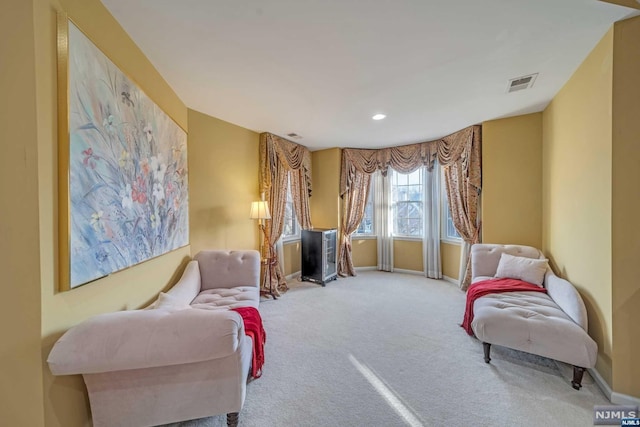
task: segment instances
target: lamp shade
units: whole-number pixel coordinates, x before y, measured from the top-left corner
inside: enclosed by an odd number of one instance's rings
[[[267,201],[255,201],[251,203],[250,219],[271,219],[271,217]]]

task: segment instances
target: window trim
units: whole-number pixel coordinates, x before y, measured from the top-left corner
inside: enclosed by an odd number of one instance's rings
[[[288,236],[287,238],[283,237],[281,238],[283,245],[286,245],[301,241],[301,235],[296,236],[298,237],[291,235],[293,236]]]
[[[422,237],[411,236],[403,235],[393,235],[392,238],[392,240],[405,241],[417,241],[421,242],[425,239]]]
[[[462,238],[458,239],[451,238],[447,237],[441,237],[440,241],[447,244],[459,246],[462,244]]]
[[[301,240],[301,233],[299,229],[297,233],[298,234],[293,234],[288,236],[284,236],[284,234],[281,238],[283,244],[288,243],[289,243]]]
[[[352,240],[377,240],[378,236],[375,234],[357,234],[354,232],[351,236]]]

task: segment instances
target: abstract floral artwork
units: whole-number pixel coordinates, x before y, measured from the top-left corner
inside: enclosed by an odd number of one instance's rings
[[[68,88],[66,92],[68,107],[68,138],[60,144],[66,144],[68,160],[68,205],[60,210],[67,210],[68,235],[68,289],[73,288],[189,244],[188,195],[186,133],[106,57],[72,22],[68,21]]]

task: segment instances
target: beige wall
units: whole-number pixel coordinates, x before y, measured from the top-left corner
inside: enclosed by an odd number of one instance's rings
[[[531,245],[540,249],[542,245],[542,112],[521,116],[484,122],[482,126],[483,141],[482,146],[483,182],[482,195],[482,241],[488,243]]]
[[[259,230],[256,220],[248,219],[251,202],[260,198],[258,186],[259,134],[249,130],[189,109],[188,113],[189,127],[189,159],[190,235],[192,254],[204,249],[259,249]]]
[[[441,252],[442,270],[443,275],[454,280],[458,280],[460,264],[461,244],[454,244],[445,242],[441,242],[440,247]]]
[[[423,262],[422,257],[422,242],[394,240],[394,268],[422,271]],[[366,267],[377,266],[377,239],[362,239],[354,238],[352,241],[352,254],[355,267]],[[445,242],[441,242],[440,246],[443,275],[456,280],[458,279],[460,258],[460,245]]]
[[[338,228],[340,221],[340,207],[339,186],[341,162],[341,151],[338,147],[329,149],[312,152],[312,178],[313,186],[310,201],[311,221],[314,228]]]
[[[640,72],[640,17],[617,23],[614,28],[613,67],[613,135],[612,158],[612,259],[613,381],[614,390],[620,393],[640,397],[640,324],[637,313],[640,306],[640,267],[640,225],[637,217],[640,210],[640,200],[637,187],[640,182],[640,88],[637,83]]]
[[[339,187],[341,160],[341,151],[338,147],[329,149],[312,152],[312,195],[310,199],[310,206],[311,222],[314,228],[334,228],[339,229],[340,225],[340,206]],[[292,254],[288,256],[295,256],[300,260],[301,254],[298,246],[296,254]],[[339,233],[336,242],[339,247]],[[292,251],[293,247],[288,250]]]
[[[377,239],[364,239],[352,238],[352,258],[354,267],[377,267]]]
[[[393,243],[393,248],[394,252],[393,256],[394,260],[394,268],[397,269],[408,270],[422,272],[423,270],[423,261],[422,248],[423,244],[421,240],[399,240],[395,239]]]
[[[612,148],[611,144],[612,126],[611,112],[613,32],[609,31],[590,54],[545,110],[543,116],[543,250],[559,273],[577,286],[586,304],[589,318],[589,334],[597,341],[599,348],[597,369],[608,383],[612,385],[612,309],[611,254]]]
[[[284,272],[285,276],[300,272],[301,270],[301,244],[299,239],[295,241],[288,242],[283,245],[284,259],[284,266],[285,264]]]
[[[52,377],[45,360],[54,342],[65,330],[91,316],[100,313],[140,307],[155,297],[159,291],[167,288],[175,282],[190,254],[190,246],[183,248],[68,292],[58,293],[57,268],[58,257],[56,220],[58,207],[56,180],[57,175],[56,98],[56,10],[65,10],[74,21],[123,71],[140,84],[144,91],[183,128],[187,130],[187,109],[181,101],[98,0],[35,0],[33,13],[36,57],[35,72],[37,104],[37,121],[39,229],[40,262],[38,267],[36,256],[30,257],[32,274],[40,269],[41,312],[39,304],[25,304],[22,308],[28,307],[28,314],[35,319],[42,315],[41,333],[42,381],[44,392],[44,402],[37,398],[26,399],[15,408],[21,411],[23,416],[44,410],[45,425],[70,427],[86,425],[90,416],[84,385],[80,376]],[[37,233],[38,225],[29,224],[30,233]],[[30,213],[23,213],[23,221],[29,221]],[[34,70],[24,69],[26,76]],[[32,286],[25,283],[22,287]]]
[[[1,60],[0,87],[3,95],[0,106],[0,140],[2,144],[2,154],[0,158],[0,199],[2,203],[0,226],[0,270],[2,274],[3,307],[0,311],[0,335],[2,339],[2,349],[0,353],[2,376],[0,383],[0,424],[8,426],[42,426],[44,422],[42,406],[43,393],[40,351],[41,318],[38,216],[38,170],[35,71],[33,5],[32,1],[8,0],[0,17],[0,27],[3,35],[0,39],[0,56]]]

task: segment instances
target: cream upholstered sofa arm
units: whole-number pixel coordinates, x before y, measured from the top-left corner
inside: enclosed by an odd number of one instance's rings
[[[548,294],[561,309],[576,323],[584,330],[588,332],[588,320],[586,308],[580,295],[574,286],[570,282],[555,275],[549,267],[545,276],[544,286],[547,290]]]
[[[212,311],[187,308],[182,310],[172,311],[163,309],[139,310],[110,313],[95,316],[70,329],[58,341],[49,355],[48,362],[53,375],[59,375],[97,373],[183,364],[221,358],[225,357],[235,352],[244,336],[244,325],[241,317],[237,312],[229,310]]]

